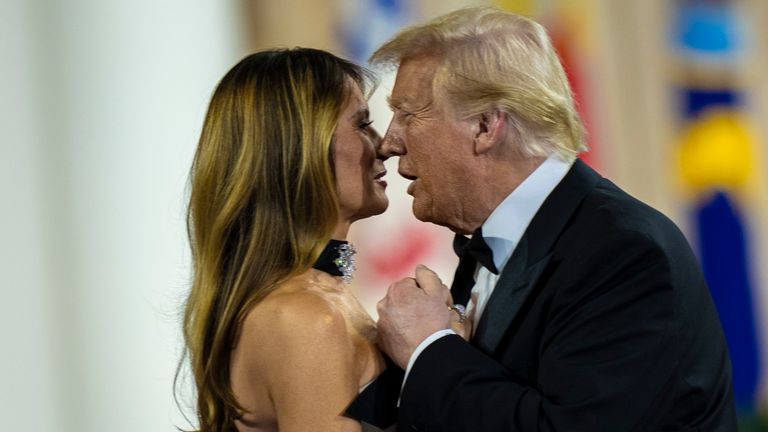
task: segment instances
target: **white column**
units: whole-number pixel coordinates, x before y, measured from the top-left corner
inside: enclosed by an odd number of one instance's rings
[[[22,348],[9,348],[11,362],[25,362],[23,371],[10,377],[15,389],[3,402],[3,430],[98,431],[174,430],[174,426],[186,427],[172,398],[172,380],[180,349],[178,312],[189,278],[184,212],[187,173],[210,94],[225,71],[241,57],[240,23],[233,3],[216,0],[180,1],[71,0],[54,2],[18,0],[11,12],[28,14],[11,29],[14,37],[2,37],[3,44],[12,44],[11,56],[3,59],[3,69],[13,65],[10,75],[23,83],[22,87],[3,78],[2,84],[13,92],[3,94],[2,109],[15,115],[6,119],[12,132],[10,140],[4,124],[2,184],[20,203],[4,200],[2,228],[16,246],[3,245],[3,265],[11,263],[11,273],[3,272],[2,326]]]
[[[41,145],[39,90],[37,83],[41,76],[36,64],[36,50],[34,34],[33,9],[28,1],[20,0],[0,1],[0,114],[0,260],[0,342],[0,420],[3,430],[55,431],[60,420],[55,389],[55,371],[54,328],[51,275],[47,266],[49,241],[46,235],[51,229],[50,209],[45,201],[47,179],[43,162],[44,149]]]

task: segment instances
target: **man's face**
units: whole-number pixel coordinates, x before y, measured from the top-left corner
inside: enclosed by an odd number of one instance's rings
[[[389,102],[394,115],[383,141],[381,151],[383,156],[399,156],[399,174],[412,181],[407,192],[414,197],[413,213],[420,220],[446,226],[456,231],[461,231],[464,210],[471,200],[471,188],[467,188],[467,181],[471,179],[467,164],[473,157],[473,132],[471,122],[458,120],[441,98],[434,94],[432,82],[439,61],[431,58],[404,59],[398,70],[394,87]]]

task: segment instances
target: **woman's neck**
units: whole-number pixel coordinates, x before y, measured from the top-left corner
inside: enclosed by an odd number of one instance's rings
[[[346,220],[338,222],[332,234],[331,238],[335,240],[346,241],[351,222]]]

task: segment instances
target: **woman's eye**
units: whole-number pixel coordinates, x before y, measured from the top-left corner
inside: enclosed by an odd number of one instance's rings
[[[360,124],[359,127],[361,130],[365,130],[366,129],[373,124],[373,121],[371,120],[367,121],[366,121]]]

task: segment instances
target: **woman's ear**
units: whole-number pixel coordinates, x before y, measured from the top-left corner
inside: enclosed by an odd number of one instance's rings
[[[476,154],[485,154],[495,147],[503,144],[506,138],[507,130],[507,118],[505,113],[495,110],[495,111],[483,113],[475,118],[476,133],[474,139],[474,150]]]

